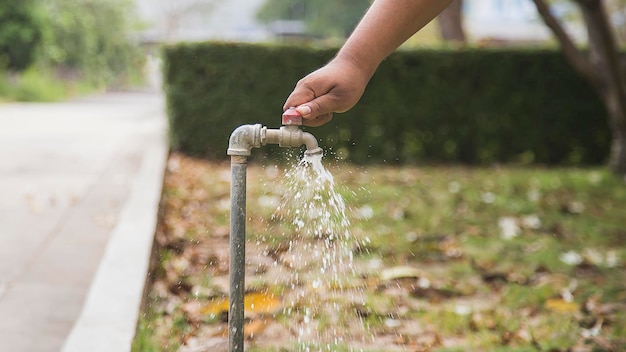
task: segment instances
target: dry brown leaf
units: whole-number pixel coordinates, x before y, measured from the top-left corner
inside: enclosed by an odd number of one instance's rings
[[[246,339],[251,340],[262,333],[266,329],[270,322],[264,318],[262,319],[253,319],[244,325],[244,332]]]
[[[425,288],[420,287],[416,287],[410,294],[414,297],[421,298],[425,298],[431,303],[437,303],[454,297],[458,297],[464,295],[460,292],[452,289],[442,288],[429,287]]]
[[[203,352],[207,351],[218,352],[228,352],[228,337],[209,337],[199,338],[195,337],[189,339],[186,344],[182,346],[178,351],[181,352]]]

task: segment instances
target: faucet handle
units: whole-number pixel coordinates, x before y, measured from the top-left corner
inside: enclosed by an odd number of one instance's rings
[[[291,107],[283,113],[282,118],[282,125],[286,126],[291,125],[299,126],[302,125],[302,118],[301,114],[297,111],[295,107]]]

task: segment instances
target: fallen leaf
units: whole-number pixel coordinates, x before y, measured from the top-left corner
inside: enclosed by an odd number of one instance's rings
[[[201,310],[201,314],[212,315],[218,315],[225,312],[228,312],[229,308],[229,299],[225,297],[221,297],[223,298],[218,298],[206,304]]]
[[[173,282],[169,284],[168,288],[171,293],[175,295],[181,295],[190,292],[193,286],[190,284],[182,280],[177,282]]]
[[[252,320],[244,325],[244,332],[246,339],[250,340],[262,333],[266,328],[268,325],[268,320],[266,319],[252,319]]]
[[[282,300],[273,293],[261,292],[251,292],[244,295],[244,310],[247,312],[257,314],[276,314],[282,307]],[[205,305],[201,310],[201,313],[208,315],[216,315],[228,312],[229,308],[229,299],[226,297],[222,297],[214,300]]]
[[[189,339],[186,344],[180,347],[179,352],[202,352],[206,351],[221,352],[228,352],[228,340],[227,336],[225,337],[205,337],[201,338],[195,337]]]
[[[200,301],[195,300],[191,300],[182,304],[180,308],[186,315],[188,321],[198,322],[202,321],[204,316],[201,312],[203,305]]]
[[[383,270],[380,275],[380,279],[383,281],[388,281],[397,279],[408,278],[419,278],[425,276],[424,272],[416,268],[408,266],[396,266],[391,268]]]
[[[411,292],[411,296],[418,298],[423,298],[427,299],[430,303],[436,303],[441,302],[447,299],[458,297],[464,295],[460,292],[456,291],[452,289],[431,287],[425,288],[417,287]]]
[[[494,318],[492,313],[488,314],[487,312],[476,312],[471,315],[470,322],[470,327],[473,331],[477,331],[485,329],[489,330],[493,330],[497,327],[497,323]]]
[[[558,312],[571,313],[576,312],[580,310],[580,305],[575,302],[567,301],[561,298],[553,298],[547,300],[544,306],[548,309],[554,311]]]
[[[274,294],[265,292],[252,292],[245,295],[244,302],[246,312],[247,311],[258,314],[274,314],[278,312],[282,307],[282,303],[279,297]]]

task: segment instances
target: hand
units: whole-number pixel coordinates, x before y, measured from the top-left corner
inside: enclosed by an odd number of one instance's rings
[[[345,112],[354,106],[362,95],[369,80],[370,75],[349,61],[341,60],[336,58],[323,67],[301,79],[297,84],[294,90],[287,99],[283,108],[285,110],[294,106],[302,116],[304,125],[315,127],[320,126],[330,121],[334,112]]]

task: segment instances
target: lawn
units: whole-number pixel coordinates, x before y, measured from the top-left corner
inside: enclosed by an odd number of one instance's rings
[[[334,189],[345,202],[346,224],[332,226],[310,238],[297,237],[302,228],[293,218],[293,190],[286,186],[288,166],[253,161],[248,167],[248,200],[246,291],[246,350],[253,351],[529,351],[626,351],[626,184],[601,168],[580,169],[502,166],[474,168],[455,166],[360,166],[324,160],[334,177]],[[229,201],[230,165],[172,154],[168,163],[156,237],[158,249],[146,306],[134,344],[134,351],[226,351],[227,342]],[[287,255],[299,244],[304,248],[298,257]],[[325,249],[335,254],[314,254]],[[341,222],[335,211],[330,218]],[[321,202],[333,200],[322,195]]]

